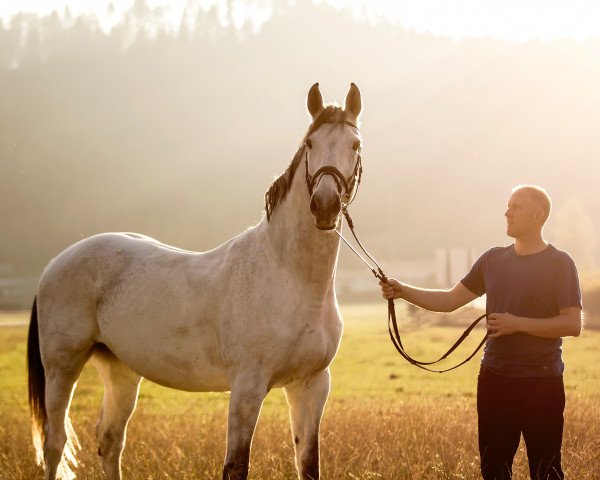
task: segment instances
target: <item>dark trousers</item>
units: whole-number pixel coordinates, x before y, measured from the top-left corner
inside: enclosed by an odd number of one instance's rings
[[[563,480],[564,476],[561,466],[561,448],[563,428],[563,414],[565,403],[564,385],[562,377],[525,378],[514,378],[497,375],[482,366],[478,378],[477,404],[478,412],[479,446],[483,480],[506,480],[512,478],[512,463],[518,447],[522,433],[526,444],[531,480]]]

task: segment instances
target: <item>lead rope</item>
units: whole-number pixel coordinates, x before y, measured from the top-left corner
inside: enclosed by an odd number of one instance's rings
[[[428,368],[427,366],[436,364],[445,359],[465,340],[474,328],[488,314],[484,314],[477,318],[465,331],[449,350],[438,359],[434,361],[426,362],[416,360],[407,353],[403,346],[397,323],[394,300],[388,298],[388,329],[391,341],[396,349],[405,360],[417,367],[430,372],[439,373],[447,372],[455,369],[466,363],[474,357],[484,344],[487,338],[487,332],[473,353],[460,363],[450,368],[439,370]],[[350,216],[346,204],[342,208],[343,215],[347,222],[351,232],[358,245],[367,257],[373,262],[374,266],[369,263],[345,238],[338,229],[334,229],[341,239],[370,269],[374,276],[378,279],[387,283],[388,279],[377,262],[364,247],[356,235],[353,222]]]

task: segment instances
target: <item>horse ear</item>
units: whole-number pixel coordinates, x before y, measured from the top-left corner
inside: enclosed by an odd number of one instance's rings
[[[344,111],[352,115],[357,118],[360,115],[362,107],[361,94],[357,86],[352,82],[350,88],[345,100]]]
[[[307,100],[307,107],[308,111],[314,120],[318,115],[324,109],[323,98],[319,89],[319,83],[315,83],[310,89],[308,93]]]

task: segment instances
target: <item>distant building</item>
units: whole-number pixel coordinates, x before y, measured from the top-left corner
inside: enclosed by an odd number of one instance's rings
[[[380,290],[378,281],[368,269],[366,266],[360,269],[338,269],[336,276],[336,293],[342,298],[347,300],[356,301],[372,300],[380,298],[379,294]],[[433,259],[420,259],[416,260],[407,260],[397,261],[393,263],[387,263],[381,266],[387,275],[397,277],[403,281],[420,285],[430,286],[434,280],[435,263]]]
[[[435,279],[438,287],[447,288],[453,286],[464,277],[480,255],[479,251],[475,249],[466,247],[438,247],[435,251]]]
[[[454,286],[465,276],[479,257],[481,252],[473,248],[463,247],[438,247],[435,252],[435,277],[437,286],[441,288],[449,288]],[[485,309],[485,295],[471,302],[471,306],[481,309]]]
[[[382,265],[385,273],[407,283],[429,288],[448,288],[452,287],[463,278],[477,259],[480,253],[476,249],[465,247],[439,247],[435,251],[433,256],[429,259],[402,260]],[[338,269],[336,276],[336,292],[342,301],[373,301],[381,299],[378,281],[369,271],[366,267],[358,269]],[[474,308],[485,309],[485,295],[471,303]]]

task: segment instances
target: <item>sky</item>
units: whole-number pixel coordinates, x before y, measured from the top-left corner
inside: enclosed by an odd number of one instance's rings
[[[373,23],[387,22],[422,33],[426,32],[457,39],[490,37],[496,39],[512,41],[572,39],[581,40],[600,37],[600,2],[593,0],[398,0],[311,0],[317,4],[326,4],[341,11],[349,12],[355,20]],[[174,34],[179,32],[181,25],[193,26],[193,22],[200,10],[214,10],[223,28],[232,24],[237,28],[249,25],[253,32],[258,32],[277,10],[295,4],[300,0],[233,0],[145,0],[145,5],[155,12],[152,16],[140,20],[140,27],[150,34],[158,28]],[[122,22],[125,16],[135,5],[135,0],[3,0],[0,4],[0,19],[6,29],[19,13],[30,13],[45,17],[55,12],[66,22],[72,22],[82,16],[92,16],[96,18],[100,29],[107,35]]]

